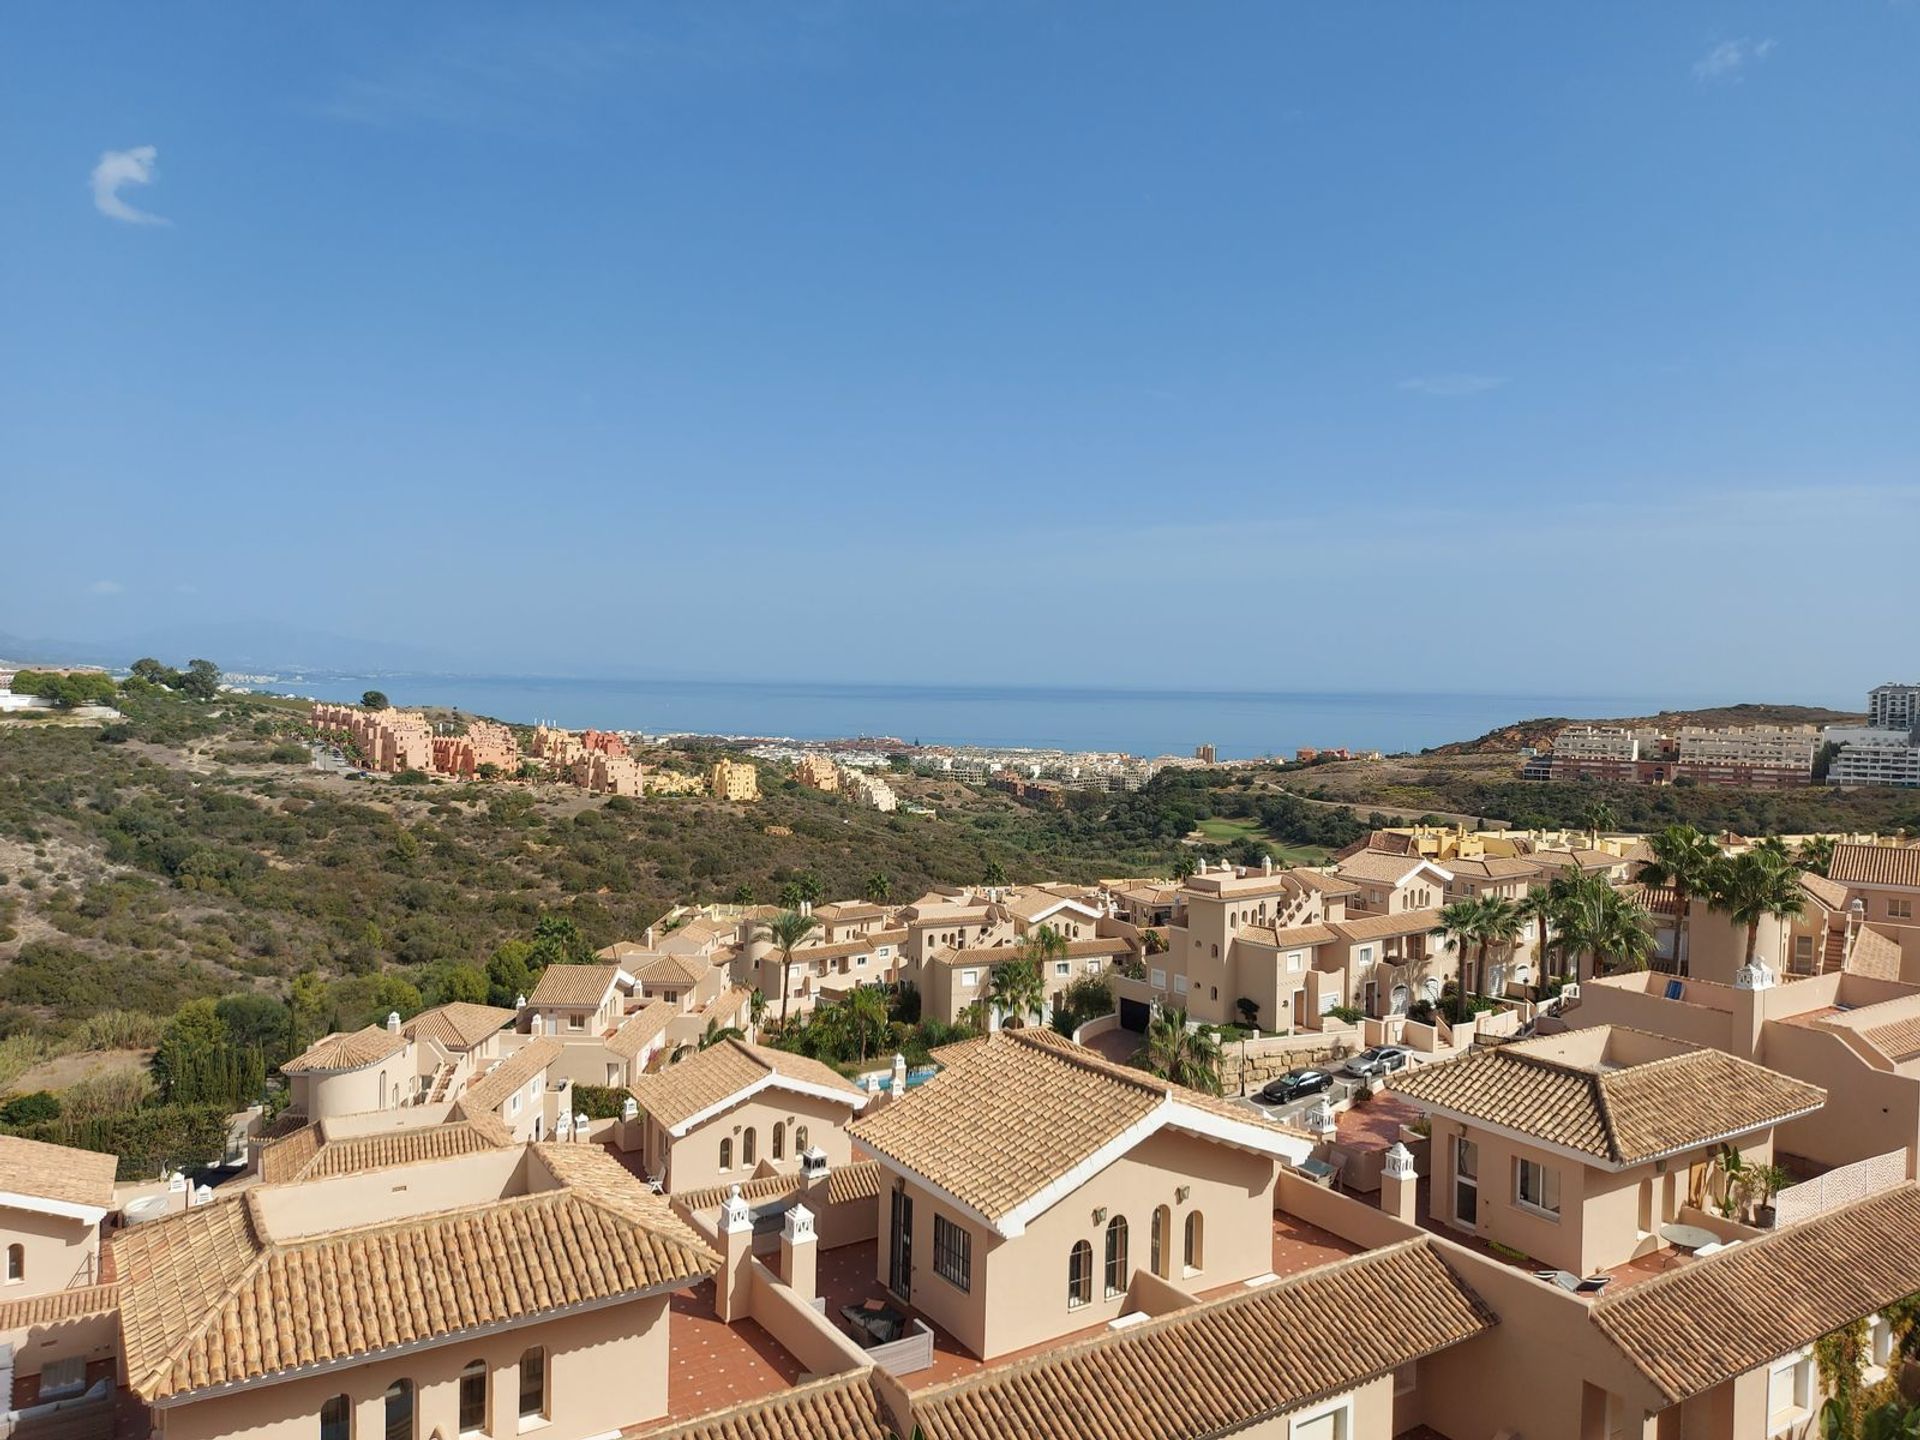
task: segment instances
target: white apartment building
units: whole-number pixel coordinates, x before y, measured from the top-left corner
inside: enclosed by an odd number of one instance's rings
[[[1920,744],[1916,744],[1911,729],[1837,726],[1826,728],[1824,741],[1841,747],[1830,763],[1827,779],[1830,785],[1920,787]]]
[[[1911,731],[1920,724],[1920,683],[1912,684],[1887,683],[1876,687],[1869,693],[1869,726],[1874,729]]]

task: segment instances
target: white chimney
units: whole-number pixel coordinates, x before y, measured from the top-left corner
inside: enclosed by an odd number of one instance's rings
[[[903,1054],[897,1053],[893,1056],[891,1081],[893,1094],[896,1098],[904,1094],[907,1087],[908,1069]]]
[[[401,1019],[396,1011],[390,1011],[386,1021],[386,1029],[391,1034],[398,1034],[401,1027]]]
[[[514,1008],[518,1010],[525,1009],[527,1002],[526,997],[524,993],[517,993],[514,1002]]]
[[[828,1174],[828,1158],[824,1150],[816,1146],[803,1151],[800,1156],[800,1174],[804,1180],[815,1180]]]
[[[583,1141],[589,1138],[589,1117],[583,1112],[579,1112],[574,1115],[574,1127],[576,1138]]]
[[[1262,858],[1261,869],[1263,875],[1270,876],[1273,872],[1274,866],[1271,854],[1264,854]]]
[[[633,1096],[629,1094],[622,1103],[621,1116],[622,1121],[631,1123],[637,1119],[638,1109],[637,1102]]]
[[[644,944],[646,949],[651,950],[654,948],[655,940],[655,926],[649,925],[646,929],[644,937]]]

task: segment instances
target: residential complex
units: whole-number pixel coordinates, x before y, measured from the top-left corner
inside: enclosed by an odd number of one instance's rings
[[[1888,684],[1876,687],[1869,693],[1867,726],[1828,726],[1822,738],[1830,749],[1827,782],[1841,786],[1869,786],[1920,787],[1920,685]]]
[[[1654,785],[1685,781],[1702,784],[1764,788],[1794,787],[1811,783],[1820,736],[1816,728],[1766,726],[1717,728],[1686,726],[1671,734],[1656,729],[1582,725],[1566,727],[1555,736],[1547,776],[1555,781],[1593,780]]]

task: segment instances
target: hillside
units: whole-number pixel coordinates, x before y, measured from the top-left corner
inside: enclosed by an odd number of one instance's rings
[[[1863,723],[1866,716],[1857,712],[1842,712],[1820,707],[1750,703],[1739,704],[1690,710],[1666,710],[1650,716],[1601,718],[1541,717],[1502,726],[1472,740],[1454,742],[1422,751],[1422,755],[1513,754],[1524,748],[1542,748],[1550,744],[1555,734],[1572,724],[1673,729],[1683,726],[1817,725]]]

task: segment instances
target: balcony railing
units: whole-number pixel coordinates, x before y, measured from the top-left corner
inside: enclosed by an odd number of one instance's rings
[[[1800,1184],[1783,1189],[1774,1196],[1775,1227],[1779,1228],[1813,1218],[1839,1207],[1897,1187],[1906,1182],[1908,1170],[1908,1150],[1903,1148],[1840,1167]]]

